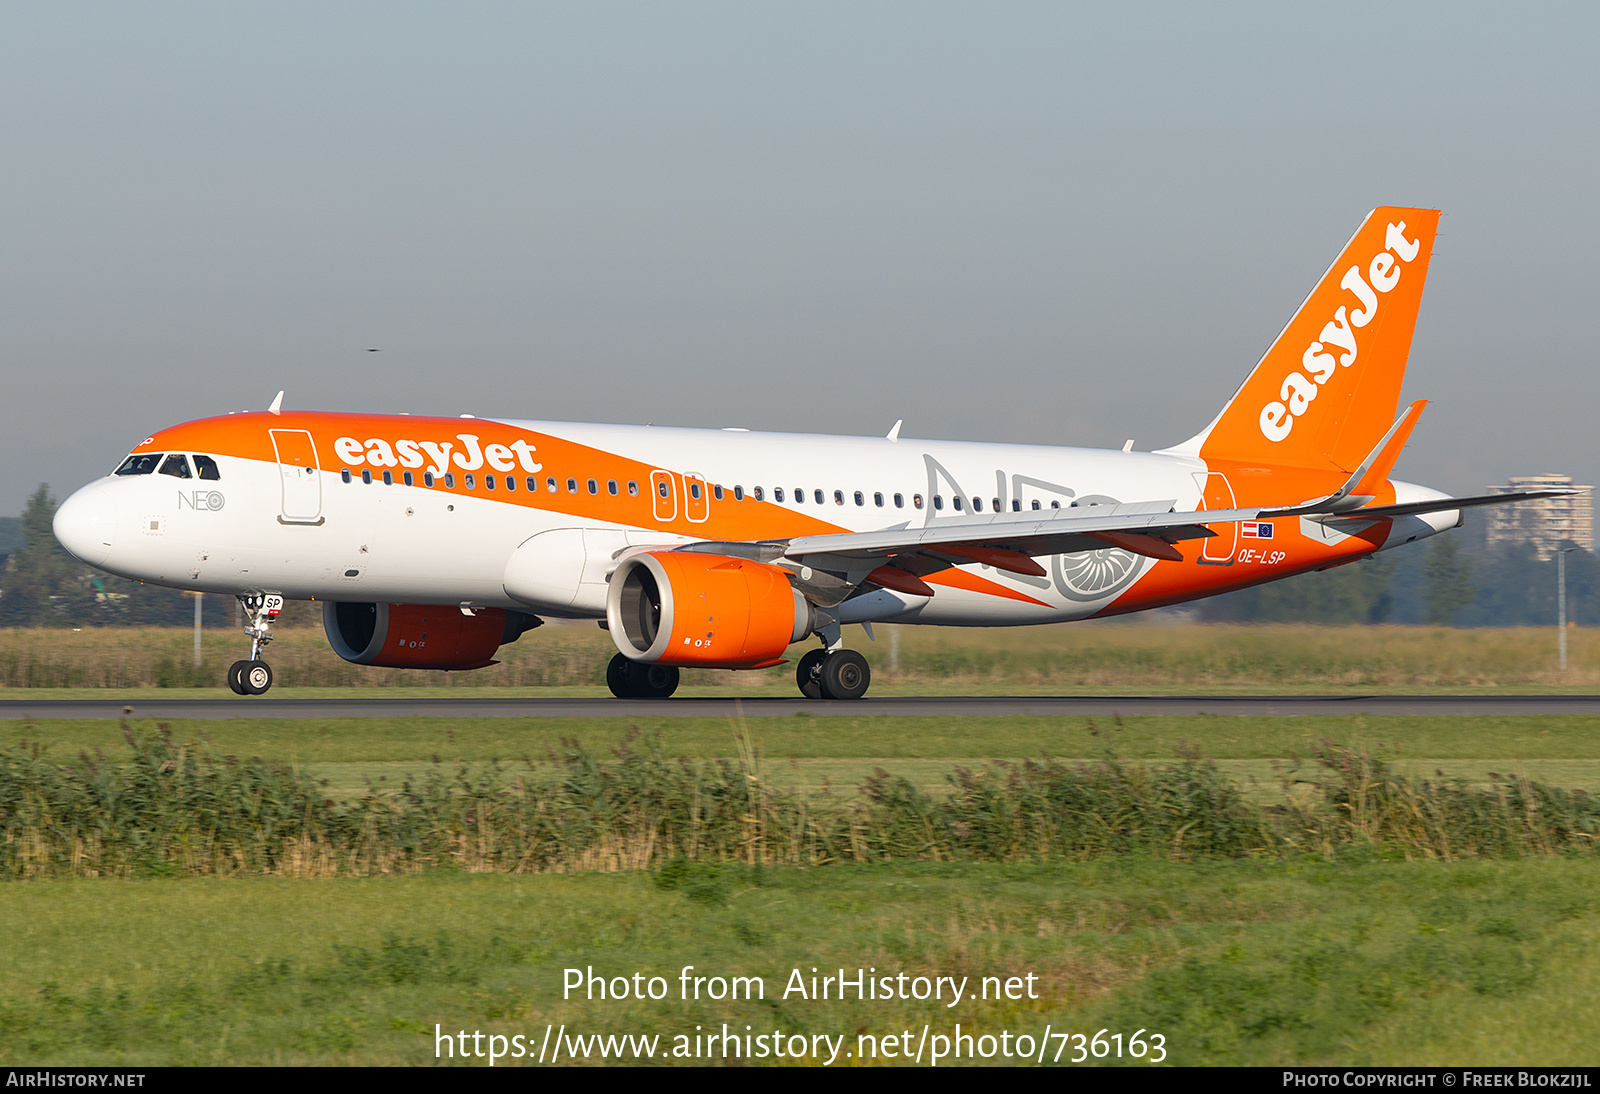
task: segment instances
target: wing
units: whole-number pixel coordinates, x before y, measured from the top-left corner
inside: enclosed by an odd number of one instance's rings
[[[842,601],[864,582],[931,598],[935,591],[921,577],[973,561],[1029,576],[1046,576],[1035,557],[1117,548],[1156,559],[1183,561],[1177,543],[1216,535],[1208,525],[1304,516],[1327,520],[1364,522],[1579,493],[1574,488],[1555,488],[1377,506],[1368,505],[1386,479],[1425,404],[1420,401],[1410,405],[1349,478],[1335,493],[1305,502],[1249,508],[1176,512],[1173,499],[941,519],[924,527],[899,526],[878,531],[829,534],[759,542],[701,542],[678,549],[758,559],[793,570],[804,593],[825,608]]]

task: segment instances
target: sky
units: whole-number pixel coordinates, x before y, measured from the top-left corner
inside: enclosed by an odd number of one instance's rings
[[[1403,398],[1432,398],[1395,475],[1462,494],[1514,475],[1556,471],[1597,483],[1594,309],[1600,266],[1599,6],[1589,5],[820,4],[50,3],[0,4],[0,459],[0,514],[17,512],[41,481],[63,496],[103,473],[155,428],[231,410],[263,408],[283,388],[286,407],[877,434],[904,418],[903,436],[1152,449],[1191,437],[1221,408],[1369,210],[1384,203],[1444,209]]]

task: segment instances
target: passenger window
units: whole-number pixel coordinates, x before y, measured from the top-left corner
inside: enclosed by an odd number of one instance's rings
[[[446,487],[450,489],[454,489],[456,484],[453,472],[448,472],[444,477]]]
[[[347,484],[351,483],[353,478],[351,471],[347,468],[341,469],[341,479],[343,483]]]
[[[915,494],[913,497],[913,504],[915,509],[922,510],[924,506],[923,496],[919,494]]]
[[[724,488],[719,484],[717,484],[712,487],[713,498],[719,501],[724,500]]]
[[[784,495],[785,493],[783,488],[779,487],[774,488],[774,501],[781,504],[785,499]]]
[[[526,487],[529,492],[537,492],[538,488],[538,480],[532,476],[528,476],[526,479]]]
[[[384,485],[389,486],[393,486],[393,473],[388,470],[382,471],[382,477]]]
[[[964,503],[962,497],[953,495],[952,502],[954,509],[958,512],[964,512]],[[936,495],[936,509],[938,506],[938,498]]]
[[[904,499],[903,495],[899,493],[895,493],[893,496],[894,507],[899,509],[904,507]]]
[[[569,478],[567,481],[567,492],[570,494],[576,494],[578,489],[577,484],[577,480],[573,478]]]
[[[664,479],[658,483],[658,493],[661,498],[665,499],[670,498],[670,487],[668,481]]]
[[[844,505],[844,493],[840,490],[833,491],[835,503],[839,505]]]
[[[140,454],[130,455],[114,474],[119,476],[140,475],[145,475],[153,473],[159,464],[163,454]]]
[[[1012,501],[1012,512],[1021,512],[1021,500],[1013,498]]]
[[[696,481],[691,481],[689,485],[689,491],[690,497],[697,500],[701,498],[701,490],[700,483]]]
[[[805,491],[801,488],[796,488],[794,492],[794,500],[795,504],[803,504],[805,500]]]
[[[546,486],[549,493],[556,493],[558,490],[557,479],[553,477],[548,477],[546,481]]]
[[[496,490],[496,477],[492,474],[485,475],[485,487],[489,490]]]
[[[1034,499],[1031,503],[1031,509],[1036,511],[1041,509],[1041,503],[1038,499]]]
[[[509,491],[514,491],[517,489],[515,476],[511,475],[505,475],[505,488]]]
[[[764,489],[760,486],[753,487],[753,498],[759,502],[764,500]]]
[[[471,490],[476,489],[476,480],[475,475],[471,473],[467,473],[464,477],[464,485],[466,489]]]
[[[1003,507],[1001,500],[995,497],[992,501],[992,511],[997,513],[1002,511]]]
[[[409,487],[414,486],[414,477],[413,472],[409,471],[403,472],[403,480],[405,485]]]
[[[616,480],[608,480],[607,487],[609,495],[614,496],[618,496],[619,492],[619,487]]]
[[[362,480],[364,484],[371,484],[373,480],[370,469],[363,469],[361,475]]]
[[[587,490],[590,495],[598,495],[598,485],[597,480],[591,478],[587,480]]]
[[[736,485],[733,489],[734,500],[739,501],[744,500],[744,492],[742,486]]]
[[[855,491],[853,495],[854,503],[859,507],[865,504],[864,494],[860,491]],[[879,495],[879,503],[881,506],[881,495]]]
[[[880,492],[875,492],[873,496],[875,505],[877,507],[883,507],[885,503],[883,494]]]
[[[979,512],[983,511],[983,503],[981,498],[975,497],[972,500],[972,507],[974,512]]]
[[[168,456],[159,469],[161,474],[184,479],[192,478],[187,458],[181,454],[173,454]]]
[[[822,489],[814,489],[814,499],[816,504],[824,504],[824,495]]]
[[[435,478],[432,471],[425,471],[423,480],[425,487],[432,488],[435,484]]]
[[[628,483],[628,492],[630,497],[638,497],[639,489],[637,481],[631,480]]]
[[[1051,509],[1060,509],[1061,507],[1059,500],[1051,501]]]
[[[198,477],[203,481],[220,481],[220,471],[215,460],[209,456],[197,454],[192,457]]]
[[[941,495],[933,495],[933,508],[936,510],[943,510],[943,499]]]

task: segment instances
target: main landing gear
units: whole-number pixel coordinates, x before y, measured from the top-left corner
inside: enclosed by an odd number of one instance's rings
[[[238,597],[250,623],[243,630],[252,639],[251,659],[233,662],[228,671],[228,684],[231,690],[240,695],[260,695],[269,690],[273,682],[273,674],[269,665],[261,659],[261,651],[273,639],[270,630],[271,621],[281,613],[284,601],[282,596],[277,594],[259,594]]]
[[[618,652],[609,662],[606,673],[606,681],[614,696],[623,699],[663,699],[671,696],[678,687],[680,675],[677,666],[640,663],[631,660]]]
[[[855,651],[839,648],[835,649],[815,649],[808,652],[798,662],[796,676],[799,689],[807,698],[818,699],[852,700],[862,698],[870,684],[870,667],[864,656]]]
[[[837,648],[810,650],[798,662],[796,678],[801,692],[811,699],[853,700],[863,697],[870,683],[870,668],[865,657],[856,651]],[[613,695],[621,699],[668,698],[675,692],[679,683],[678,667],[636,662],[619,653],[607,664],[606,681]],[[235,667],[254,665],[260,662],[240,662]]]

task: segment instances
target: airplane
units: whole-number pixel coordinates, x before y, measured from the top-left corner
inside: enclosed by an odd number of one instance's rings
[[[339,657],[363,665],[464,671],[493,664],[496,650],[550,619],[598,619],[617,646],[605,678],[617,698],[670,697],[683,667],[771,668],[808,637],[819,644],[797,658],[796,685],[810,699],[858,700],[870,686],[869,662],[841,644],[845,625],[1023,626],[1104,617],[1180,603],[1351,562],[1458,527],[1465,508],[1572,492],[1554,489],[1460,498],[1388,477],[1426,402],[1399,411],[1399,394],[1438,225],[1438,210],[1382,207],[1372,211],[1231,399],[1205,428],[1185,442],[1152,452],[907,439],[896,426],[880,437],[283,410],[281,391],[268,409],[189,421],[146,436],[111,473],[70,495],[53,518],[57,539],[87,565],[140,581],[238,597],[247,615],[250,656],[230,666],[228,685],[241,696],[266,693],[274,676],[261,655],[286,598],[321,602],[325,635]]]

